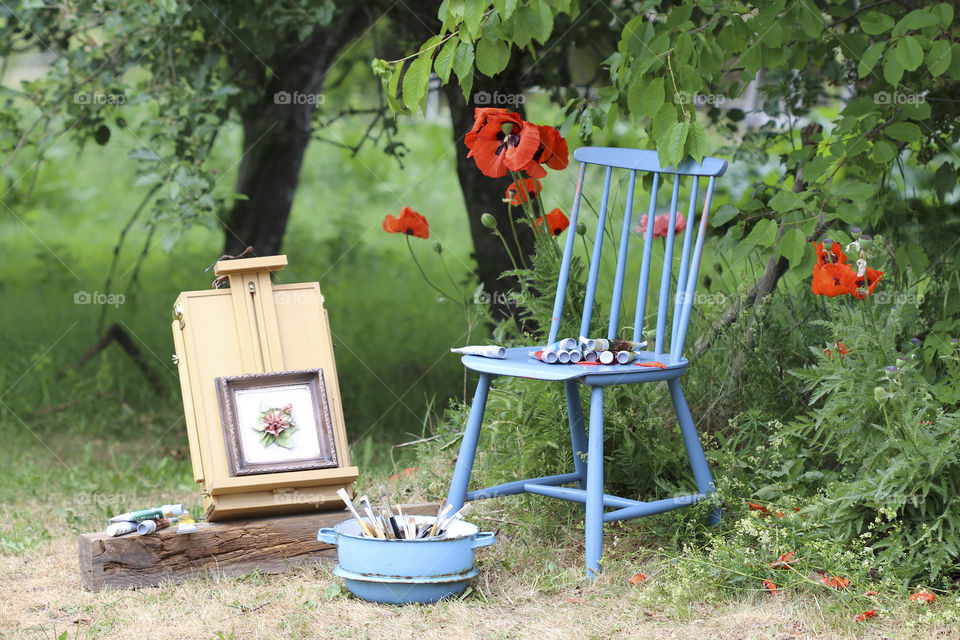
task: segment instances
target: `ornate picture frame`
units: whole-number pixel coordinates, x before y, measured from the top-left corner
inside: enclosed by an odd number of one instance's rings
[[[307,369],[294,371],[221,377],[215,378],[217,395],[231,476],[239,476],[333,468],[339,466],[333,428],[322,369]]]

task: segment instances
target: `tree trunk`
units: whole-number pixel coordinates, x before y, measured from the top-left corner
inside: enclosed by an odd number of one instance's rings
[[[243,128],[243,157],[238,171],[237,192],[246,196],[246,200],[237,200],[225,221],[225,253],[233,255],[252,245],[260,256],[280,253],[305,151],[312,135],[312,116],[317,106],[327,72],[343,47],[361,31],[362,12],[355,11],[328,27],[318,27],[308,39],[292,50],[281,51],[270,64],[277,73],[264,82],[265,90],[262,96],[241,113]],[[263,76],[263,65],[255,60],[246,60],[236,63]]]
[[[512,64],[494,79],[475,73],[473,92],[468,105],[457,82],[453,81],[443,87],[450,107],[456,156],[456,168],[469,219],[478,276],[495,318],[509,317],[512,308],[510,292],[517,290],[515,278],[501,279],[501,273],[514,267],[510,256],[519,263],[533,254],[534,247],[533,232],[529,225],[523,223],[523,213],[520,207],[509,208],[503,201],[505,191],[511,182],[509,176],[498,179],[489,178],[481,173],[472,159],[466,157],[468,152],[463,142],[464,136],[473,126],[475,106],[506,106],[524,116],[522,105],[516,105],[519,99],[507,104],[493,104],[488,100],[477,104],[474,100],[478,95],[495,96],[521,96],[524,87],[520,80],[522,71],[518,65]],[[503,243],[492,231],[481,223],[481,215],[489,212],[497,221],[497,227],[507,241],[511,254],[507,250]],[[519,246],[515,243],[511,225],[515,225]]]

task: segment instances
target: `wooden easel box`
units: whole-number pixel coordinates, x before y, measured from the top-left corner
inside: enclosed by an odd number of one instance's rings
[[[351,466],[328,316],[318,282],[273,285],[270,273],[288,265],[285,255],[217,262],[215,274],[229,277],[230,288],[182,292],[175,302],[172,326],[194,477],[202,486],[202,497],[208,521],[343,508],[336,489],[343,488],[352,494],[351,485],[359,475],[356,467]],[[328,398],[338,464],[335,468],[231,477],[215,382],[216,377],[310,369],[322,369]]]

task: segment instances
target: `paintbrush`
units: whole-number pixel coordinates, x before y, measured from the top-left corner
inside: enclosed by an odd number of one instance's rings
[[[336,493],[344,502],[346,506],[355,518],[360,526],[361,530],[369,537],[376,537],[372,531],[363,520],[353,503],[344,489],[340,488]]]
[[[386,511],[387,517],[387,527],[392,533],[391,537],[400,538],[402,537],[399,529],[394,520],[394,514],[392,508],[385,486],[381,485],[379,489],[382,505],[382,509]]]
[[[440,511],[437,516],[431,529],[429,537],[433,537],[437,535],[440,529],[440,525],[441,521],[445,519],[446,515],[451,509],[453,505],[445,505]]]
[[[445,519],[442,524],[438,528],[438,535],[442,532],[446,532],[453,523],[457,520],[468,514],[472,509],[473,505],[468,503],[466,504],[457,511]]]
[[[372,509],[370,505],[368,497],[366,495],[359,497],[358,501],[366,514],[368,516],[376,537],[385,539],[386,535],[382,530],[375,517]]]

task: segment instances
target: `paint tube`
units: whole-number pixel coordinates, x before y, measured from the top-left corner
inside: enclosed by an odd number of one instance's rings
[[[596,341],[592,339],[581,336],[579,338],[580,345],[583,351],[591,351],[595,350],[596,345]]]
[[[582,353],[582,360],[585,362],[598,362],[598,355],[596,351],[592,350],[584,350]]]
[[[108,522],[112,523],[128,521],[133,522],[138,522],[149,519],[154,520],[162,518],[167,518],[179,516],[183,514],[185,510],[182,504],[170,504],[151,508],[133,511],[116,516],[110,518]]]
[[[612,351],[604,350],[599,353],[599,360],[601,364],[608,365],[613,364],[615,360],[615,356]]]
[[[158,519],[146,519],[139,522],[136,526],[137,534],[141,536],[151,534],[161,529],[168,528],[171,524],[171,520],[166,518],[162,518]]]
[[[538,350],[530,353],[530,356],[543,362],[549,364],[556,364],[558,361],[558,352],[551,350]]]
[[[610,350],[610,341],[606,339],[602,338],[594,339],[594,350],[601,352]]]
[[[495,345],[488,346],[468,346],[457,348],[451,348],[451,352],[466,355],[472,355],[490,358],[503,359],[506,357],[506,348]]]
[[[636,356],[634,352],[625,350],[621,350],[616,352],[616,360],[618,364],[627,364],[634,360]]]
[[[573,338],[565,338],[545,347],[544,350],[567,351],[574,349],[578,346],[577,340]]]
[[[178,518],[177,534],[186,534],[198,531],[195,521],[189,512],[186,512]]]
[[[583,355],[581,351],[577,349],[569,350],[569,363],[578,363],[583,359]]]
[[[642,349],[648,345],[646,341],[641,342],[629,340],[611,340],[609,348],[614,351],[637,351]]]
[[[560,364],[566,364],[570,363],[570,351],[558,351],[557,354],[557,362]]]
[[[107,535],[115,537],[125,535],[137,531],[137,523],[125,521],[123,522],[116,522],[108,525],[106,531]]]

